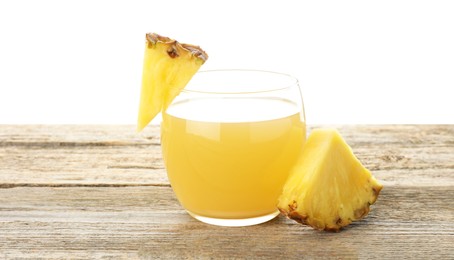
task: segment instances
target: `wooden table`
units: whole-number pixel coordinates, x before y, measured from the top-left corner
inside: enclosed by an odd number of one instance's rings
[[[359,158],[385,186],[367,218],[348,227],[339,233],[320,232],[300,225],[281,216],[267,223],[255,226],[236,228],[217,227],[201,223],[188,216],[178,203],[168,182],[161,158],[158,127],[149,127],[144,133],[136,134],[133,126],[34,126],[0,125],[0,259],[21,258],[107,258],[122,259],[189,258],[264,258],[268,259],[290,258],[381,258],[454,259],[454,125],[409,125],[337,126]]]

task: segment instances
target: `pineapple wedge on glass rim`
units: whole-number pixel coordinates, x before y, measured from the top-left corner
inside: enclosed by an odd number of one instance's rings
[[[202,50],[199,46],[181,43],[175,40],[153,33],[146,33],[145,51],[143,67],[142,84],[137,129],[137,131],[141,131],[158,113],[167,108],[175,97],[177,96],[208,58],[207,53]]]
[[[282,194],[279,199],[278,207],[281,212],[289,218],[319,230],[338,231],[352,222],[366,216],[370,209],[370,205],[374,204],[380,192],[383,187],[355,156],[349,146],[335,129],[315,129],[311,133],[304,146],[299,159],[289,176],[284,186]]]

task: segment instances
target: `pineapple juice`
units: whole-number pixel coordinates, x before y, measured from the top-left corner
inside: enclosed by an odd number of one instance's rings
[[[295,104],[287,100],[266,98],[221,100],[201,98],[174,103],[163,114],[163,121],[161,125],[161,141],[164,160],[170,182],[179,201],[187,211],[193,215],[211,218],[232,219],[243,219],[259,217],[277,213],[277,201],[290,170],[296,161],[305,140],[306,132],[304,118]],[[264,110],[268,113],[258,113]]]

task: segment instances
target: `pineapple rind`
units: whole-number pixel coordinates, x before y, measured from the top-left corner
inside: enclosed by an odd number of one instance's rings
[[[368,214],[371,205],[375,202],[382,187],[372,175],[360,162],[354,155],[351,149],[345,142],[337,131],[332,129],[319,129],[313,131],[304,147],[298,163],[297,163],[285,185],[277,207],[284,215],[301,223],[320,230],[337,231],[354,221],[362,218]]]

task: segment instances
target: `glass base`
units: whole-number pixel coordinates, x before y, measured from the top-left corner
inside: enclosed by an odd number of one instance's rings
[[[250,218],[242,219],[230,219],[212,218],[208,217],[200,216],[189,211],[187,211],[191,216],[200,221],[208,224],[220,226],[236,227],[245,226],[249,226],[263,223],[273,219],[277,216],[279,215],[279,211],[277,209],[276,212],[262,216]]]

